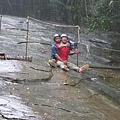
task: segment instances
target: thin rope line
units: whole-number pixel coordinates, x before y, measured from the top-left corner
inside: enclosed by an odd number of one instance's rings
[[[89,53],[90,46],[91,47],[98,48],[103,50],[107,50],[116,52],[120,52],[120,50],[111,49],[107,48],[97,47],[98,46],[89,45],[85,43],[81,43],[80,40],[80,36],[79,32],[80,28],[78,25],[74,26],[66,25],[60,25],[48,23],[34,18],[30,17],[29,16],[30,19],[43,23],[50,25],[62,27],[77,27],[78,29],[78,41],[79,41],[81,45],[85,45],[88,53]],[[8,23],[9,25],[13,25],[9,23]],[[4,21],[4,23],[7,23],[7,22]],[[12,26],[17,27],[15,25]]]
[[[89,45],[85,43],[80,43],[81,45],[85,45],[87,50],[88,48],[92,47],[97,48],[104,50],[108,50],[111,51],[120,52],[120,50],[111,49],[107,48],[97,47],[98,46]]]
[[[30,17],[29,16],[30,19],[43,23],[54,26],[58,27],[56,26],[65,27],[76,27],[77,29],[78,25],[74,26],[70,25],[59,25],[46,22],[40,20]]]

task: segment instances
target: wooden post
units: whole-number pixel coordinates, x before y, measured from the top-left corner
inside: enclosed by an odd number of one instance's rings
[[[0,17],[0,34],[1,32],[1,26],[2,18],[2,14]]]
[[[26,41],[26,54],[25,55],[27,59],[27,53],[28,45],[28,41],[29,29],[29,17],[28,15],[26,22],[27,26],[27,30]]]
[[[1,28],[2,16],[2,8],[1,10],[0,21],[0,34],[1,32]]]
[[[81,31],[79,31],[80,29],[79,25],[78,28],[78,43],[80,43],[80,36],[79,32]],[[78,53],[77,56],[77,67],[78,65],[78,61],[79,57],[78,59]],[[77,47],[78,49],[78,44]]]

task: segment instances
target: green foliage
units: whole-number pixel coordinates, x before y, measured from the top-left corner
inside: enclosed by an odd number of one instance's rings
[[[113,23],[113,21],[112,21],[108,18],[107,18],[104,16],[100,17],[92,18],[84,18],[83,20],[84,24],[90,28],[90,31],[92,31],[96,29],[100,29],[101,30],[106,31],[110,30],[110,25],[114,24]]]
[[[100,1],[96,2],[95,6],[93,7],[95,7],[95,11],[96,11],[95,15],[91,17],[84,17],[82,21],[84,24],[90,28],[90,31],[92,31],[96,29],[99,29],[104,31],[108,31],[112,30],[116,31],[120,31],[120,27],[118,27],[120,24],[120,1],[116,0],[117,1],[103,0],[98,0]]]
[[[0,7],[4,13],[2,14],[8,14],[12,15],[25,17],[29,15],[38,19],[51,21],[56,22],[64,23],[66,24],[79,25],[84,24],[88,27],[89,27],[91,31],[95,29],[98,29],[106,31],[112,30],[116,31],[120,31],[120,0],[18,0],[12,0],[8,2],[1,2]]]

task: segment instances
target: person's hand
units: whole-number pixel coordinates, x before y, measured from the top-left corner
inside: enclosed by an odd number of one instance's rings
[[[67,61],[66,60],[62,62],[65,63],[63,64],[67,65]]]
[[[66,66],[65,64],[63,69],[66,71],[69,71],[69,67],[68,69],[67,64]]]
[[[64,47],[68,46],[69,48],[70,44],[71,43],[67,43],[62,46]]]
[[[66,46],[70,46],[70,43],[66,43]]]
[[[79,53],[78,49],[75,49],[74,53],[77,54]]]

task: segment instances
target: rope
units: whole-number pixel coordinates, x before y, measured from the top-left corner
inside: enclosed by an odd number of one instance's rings
[[[85,45],[86,47],[87,52],[90,53],[89,49],[90,51],[90,47],[92,47],[104,50],[112,51],[116,52],[120,52],[120,50],[111,49],[107,48],[98,47],[98,46],[89,45],[85,43],[80,43],[81,45]]]
[[[69,27],[70,29],[70,27],[74,28],[78,28],[78,43],[80,43],[80,36],[79,32],[80,28],[78,25],[74,26],[70,25],[62,25],[54,24],[46,22],[44,22],[40,20],[30,17],[29,16],[30,19],[35,21],[40,22],[45,24],[50,25],[57,27]],[[78,53],[77,55],[77,67],[78,65]],[[78,49],[78,46],[77,47]]]
[[[82,45],[86,46],[86,49],[90,56],[90,49],[91,47],[103,50],[111,51],[116,52],[120,52],[120,50],[111,49],[107,48],[104,48],[96,46],[90,45],[85,43],[81,43],[80,40],[80,31],[79,33],[80,27],[78,25],[74,26],[70,25],[62,25],[54,24],[42,21],[31,17],[28,18],[30,19],[38,22],[42,22],[40,23],[46,24],[51,26],[55,26],[58,27],[56,26],[61,27],[69,27],[70,29],[70,27],[74,28],[78,28],[78,34],[77,32],[78,36],[78,44],[79,42],[81,46]],[[77,55],[77,66],[78,64],[78,53]]]
[[[76,27],[77,29],[78,25],[77,26],[67,25],[62,25],[54,24],[42,21],[31,17],[29,17],[30,19],[35,21],[43,23],[49,25],[55,26],[58,27],[56,26],[61,27]]]
[[[39,22],[50,25],[54,26],[65,27],[71,27],[78,28],[78,43],[80,43],[80,45],[85,45],[86,47],[87,52],[90,53],[90,47],[98,48],[99,49],[111,51],[116,52],[120,52],[120,50],[111,49],[107,48],[98,47],[98,46],[89,45],[85,43],[81,43],[80,40],[80,36],[79,32],[80,28],[78,25],[74,26],[70,25],[59,25],[46,22],[40,20],[30,17],[29,18],[29,19]],[[15,27],[17,27],[15,25],[8,23],[4,21],[4,23],[6,23]]]
[[[59,25],[46,22],[40,20],[30,17],[30,19],[36,21],[46,24],[54,26],[65,27],[74,27],[78,28],[78,43],[82,44],[80,45],[85,45],[86,47],[87,52],[89,53],[90,46],[91,47],[93,47],[98,48],[104,50],[102,49],[107,50],[118,52],[120,52],[120,50],[111,49],[107,48],[97,47],[98,46],[89,45],[85,43],[81,43],[80,40],[80,32],[79,34],[80,27],[78,25],[74,26],[70,25]]]

